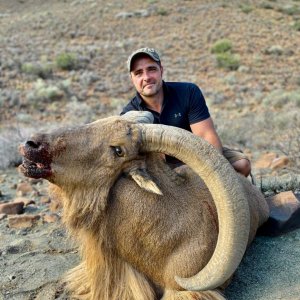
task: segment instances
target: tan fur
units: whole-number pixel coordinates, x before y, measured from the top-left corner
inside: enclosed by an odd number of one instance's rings
[[[48,180],[53,183],[52,190],[55,198],[60,198],[63,205],[63,220],[71,235],[78,240],[82,261],[80,265],[68,273],[65,280],[72,299],[89,300],[158,300],[162,295],[164,300],[220,300],[225,298],[217,291],[193,292],[184,290],[174,281],[175,276],[190,277],[204,268],[213,254],[218,239],[218,218],[214,200],[201,178],[188,168],[184,167],[177,173],[169,168],[162,160],[160,154],[151,154],[143,155],[139,153],[140,134],[137,129],[124,121],[115,118],[97,122],[76,129],[40,136],[37,144],[42,144],[47,154],[51,158],[53,174]],[[257,228],[267,218],[267,213],[263,197],[245,178],[241,178],[242,184],[249,197],[251,225],[249,236],[249,244],[253,238]],[[162,196],[142,189],[129,175],[136,174],[135,170],[139,170],[139,175],[146,173],[146,182],[150,178],[162,193]],[[125,153],[120,156],[113,151],[115,146],[120,146]]]
[[[161,300],[225,300],[225,299],[222,294],[218,291],[210,291],[200,292],[186,291],[182,291],[166,290],[165,294]]]
[[[67,284],[67,288],[75,299],[86,300],[84,299],[95,300],[101,299],[120,300],[155,300],[155,292],[147,279],[130,265],[121,259],[110,250],[106,249],[105,243],[106,242],[94,236],[87,232],[83,233],[80,239],[83,244],[81,248],[83,260],[81,264],[69,272],[65,278]]]

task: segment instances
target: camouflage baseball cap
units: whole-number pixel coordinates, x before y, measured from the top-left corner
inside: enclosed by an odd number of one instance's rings
[[[140,54],[145,54],[147,55],[155,61],[159,63],[160,63],[160,58],[156,50],[152,48],[144,47],[146,48],[141,48],[133,52],[129,57],[127,61],[127,67],[129,72],[131,72],[132,64],[134,57]]]

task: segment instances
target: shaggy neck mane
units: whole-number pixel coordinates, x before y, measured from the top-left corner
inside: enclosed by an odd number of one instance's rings
[[[114,182],[113,176],[107,175],[102,178],[97,180],[97,182],[90,182],[84,185],[68,186],[61,188],[57,186],[51,188],[51,192],[55,194],[55,197],[59,198],[63,205],[63,220],[69,230],[75,232],[83,228],[92,231],[97,231],[102,225],[106,211],[109,194],[109,192]],[[100,186],[99,182],[103,182]]]

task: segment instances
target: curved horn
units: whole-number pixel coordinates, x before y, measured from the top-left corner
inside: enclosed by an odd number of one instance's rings
[[[154,120],[154,118],[151,112],[145,111],[130,111],[121,116],[121,118],[123,118],[129,121],[131,121],[137,123],[143,123],[152,124]]]
[[[185,289],[190,290],[206,290],[213,289],[223,284],[234,272],[241,261],[247,246],[250,227],[250,217],[248,203],[245,195],[236,173],[225,158],[212,146],[202,139],[182,129],[160,125],[147,124],[149,125],[137,125],[141,128],[142,140],[142,152],[161,152],[176,157],[191,167],[203,180],[210,191],[215,203],[217,209],[219,224],[219,232],[217,244],[214,252],[209,262],[199,273],[192,277],[188,278],[175,277],[176,282]]]

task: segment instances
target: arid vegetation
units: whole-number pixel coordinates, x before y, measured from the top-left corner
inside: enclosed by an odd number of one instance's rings
[[[20,162],[17,145],[33,132],[90,122],[102,117],[118,113],[134,93],[126,67],[127,56],[135,49],[144,46],[155,47],[160,53],[164,67],[164,78],[168,81],[190,81],[199,85],[204,94],[218,131],[224,144],[241,149],[249,155],[257,182],[262,182],[268,176],[291,176],[289,190],[299,191],[298,177],[300,173],[300,97],[300,25],[300,0],[209,1],[205,0],[137,0],[113,1],[95,0],[14,0],[8,1],[0,0],[0,203],[11,202],[21,196],[36,203],[24,205],[24,216],[33,214],[39,216],[38,220],[31,223],[32,227],[14,228],[6,216],[0,216],[1,241],[0,246],[0,268],[5,273],[0,278],[0,299],[3,293],[5,299],[47,299],[42,294],[51,291],[54,299],[58,277],[77,259],[74,247],[66,243],[64,231],[57,228],[60,218],[60,210],[49,199],[44,182],[29,182],[19,175],[15,168]],[[300,293],[299,282],[289,281],[299,277],[299,270],[293,268],[299,264],[299,231],[280,239],[257,239],[228,293],[230,300],[264,299],[298,299]],[[44,261],[53,261],[54,273],[43,271]],[[270,182],[268,187],[263,183],[263,188],[267,194],[281,191],[273,188],[274,182]],[[258,274],[252,267],[254,262],[258,262]],[[275,260],[277,253],[281,253],[281,262]],[[267,286],[268,293],[261,286],[262,282]],[[288,252],[293,259],[287,261]],[[30,278],[26,284],[22,278]],[[265,261],[265,255],[271,260]]]

